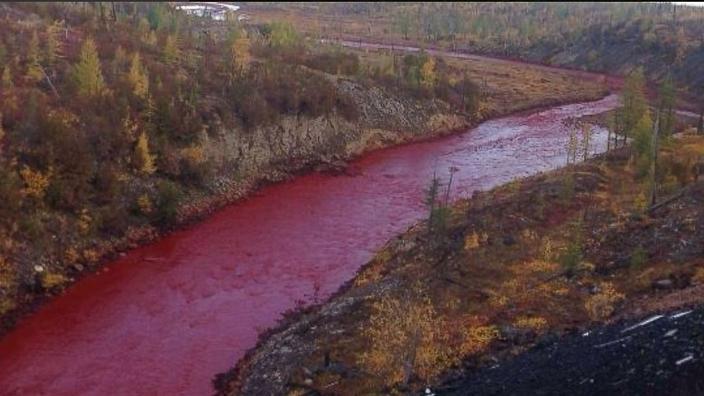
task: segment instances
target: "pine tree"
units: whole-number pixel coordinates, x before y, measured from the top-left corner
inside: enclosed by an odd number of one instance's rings
[[[80,96],[87,97],[93,97],[98,96],[104,92],[105,85],[97,52],[95,43],[91,38],[87,38],[82,45],[78,63],[73,68],[72,73],[73,81]]]
[[[591,134],[592,132],[591,125],[585,123],[582,126],[582,139],[583,157],[584,161],[588,160],[591,143]]]
[[[111,66],[113,76],[117,76],[121,74],[122,71],[124,71],[129,60],[128,61],[127,55],[125,51],[119,44],[115,51]]]
[[[3,71],[1,81],[1,86],[4,92],[10,91],[14,86],[13,80],[10,68],[10,64],[6,65]]]
[[[148,138],[145,132],[142,132],[139,137],[137,143],[135,147],[135,157],[137,169],[142,173],[146,175],[151,175],[156,171],[155,156],[150,152]]]
[[[229,69],[228,76],[230,85],[236,80],[242,76],[247,67],[251,59],[250,50],[250,44],[249,39],[241,37],[233,39],[230,45],[230,50]]]
[[[675,110],[674,112],[676,97],[676,91],[670,75],[668,75],[660,85],[658,107],[660,115],[660,136],[664,138],[671,136],[674,130],[675,118]]]
[[[428,57],[428,58],[423,64],[421,68],[421,82],[423,86],[430,89],[434,88],[437,80],[437,77],[435,69],[435,61],[432,57]]]
[[[45,63],[50,67],[54,65],[57,59],[61,56],[62,49],[62,43],[60,39],[61,24],[58,22],[54,22],[47,27],[46,34]]]
[[[162,56],[165,62],[169,64],[173,64],[179,59],[180,55],[180,51],[178,45],[177,38],[173,35],[168,35],[165,42]]]
[[[43,74],[42,69],[40,64],[39,49],[39,41],[38,36],[36,30],[33,33],[27,49],[27,63],[26,76],[30,81],[35,83],[39,81],[43,78]]]
[[[133,93],[137,96],[145,100],[149,91],[149,80],[145,70],[141,63],[139,53],[135,53],[131,59],[130,69],[128,75],[128,80],[133,89]]]
[[[2,141],[5,135],[5,132],[3,126],[3,117],[1,111],[0,114],[0,154],[2,154]]]
[[[638,68],[626,78],[622,95],[623,111],[624,141],[630,136],[632,136],[637,125],[641,120],[647,109],[647,104],[645,96],[645,79],[642,68]]]

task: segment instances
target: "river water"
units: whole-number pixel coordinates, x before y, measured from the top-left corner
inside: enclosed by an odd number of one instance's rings
[[[561,106],[548,110],[492,120],[462,134],[373,152],[352,163],[356,176],[312,174],[265,188],[250,198],[223,209],[205,221],[136,250],[109,264],[104,272],[86,277],[24,321],[0,342],[0,395],[211,395],[212,375],[229,369],[255,342],[259,332],[275,324],[281,313],[296,306],[297,301],[307,302],[330,295],[388,240],[424,216],[423,192],[434,172],[446,177],[449,167],[455,167],[453,198],[470,196],[475,189],[486,189],[516,178],[563,166],[565,159],[568,132],[561,122],[567,118],[604,112],[616,107],[619,99],[614,95],[595,102]],[[596,128],[593,140],[595,151],[605,148],[606,131]]]

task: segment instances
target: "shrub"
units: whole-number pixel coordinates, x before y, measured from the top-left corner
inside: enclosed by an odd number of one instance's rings
[[[182,193],[178,186],[174,183],[169,181],[163,181],[159,183],[158,190],[157,213],[157,220],[163,224],[168,224],[172,223],[177,219],[179,204],[182,198]]]
[[[584,305],[587,312],[592,320],[597,321],[603,320],[612,315],[615,310],[615,305],[625,298],[624,294],[618,292],[615,288],[612,283],[606,282],[602,282],[599,286],[599,292],[587,299]]]
[[[646,263],[648,256],[647,251],[641,246],[636,247],[631,254],[630,261],[630,267],[633,269],[639,269]]]

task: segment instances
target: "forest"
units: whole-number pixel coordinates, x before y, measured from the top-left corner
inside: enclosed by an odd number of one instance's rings
[[[274,18],[293,20],[306,20],[311,23],[302,24],[309,33],[323,36],[403,43],[419,43],[473,53],[482,53],[543,63],[624,75],[642,66],[648,79],[658,81],[671,74],[678,87],[697,97],[704,95],[704,78],[698,66],[704,62],[704,9],[662,2],[570,3],[482,3],[460,2],[420,3],[390,3],[339,3],[257,4],[262,11],[259,21]]]
[[[242,175],[244,164],[226,160],[215,161],[207,148],[210,137],[224,130],[253,134],[257,129],[276,125],[283,116],[311,119],[336,115],[356,124],[360,112],[353,100],[334,85],[335,75],[369,86],[380,84],[402,96],[444,100],[460,113],[473,115],[478,109],[479,87],[467,77],[448,81],[447,65],[424,53],[389,58],[390,63],[359,59],[359,55],[334,46],[313,46],[288,22],[244,26],[234,18],[214,24],[206,18],[190,17],[166,3],[25,3],[0,5],[0,76],[0,315],[16,307],[19,295],[59,291],[70,282],[70,273],[79,273],[116,251],[154,237],[154,230],[170,228],[189,219],[188,204],[196,197],[215,195],[221,174]]]

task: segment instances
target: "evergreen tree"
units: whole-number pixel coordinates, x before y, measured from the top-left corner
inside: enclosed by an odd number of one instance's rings
[[[675,118],[675,110],[674,112],[676,97],[676,91],[671,76],[668,75],[661,83],[659,91],[659,96],[658,107],[660,115],[660,137],[665,138],[671,136],[674,130]]]
[[[135,53],[131,59],[130,69],[128,75],[128,80],[133,89],[133,93],[137,96],[145,100],[149,91],[149,79],[145,70],[141,63],[139,53]]]
[[[26,77],[32,82],[38,82],[43,78],[43,74],[42,69],[40,64],[39,47],[39,41],[38,36],[36,30],[33,33],[27,49],[27,62]]]
[[[45,60],[46,64],[50,67],[54,66],[57,59],[61,56],[62,49],[62,43],[60,39],[60,32],[62,27],[60,23],[54,22],[47,27],[46,32],[46,37]]]
[[[642,68],[638,68],[626,78],[622,95],[623,111],[623,123],[624,143],[628,137],[633,136],[636,127],[643,117],[647,109],[647,104],[645,94],[645,79]]]
[[[0,83],[2,88],[4,92],[10,91],[14,86],[13,80],[10,68],[10,66],[8,63],[3,70],[1,81]]]
[[[165,62],[169,64],[173,64],[177,62],[180,56],[180,51],[178,45],[177,38],[173,35],[167,35],[164,46],[162,55]]]
[[[142,132],[139,137],[136,144],[135,149],[135,155],[136,165],[139,172],[146,175],[152,175],[156,170],[155,157],[150,151],[148,138],[146,133]]]
[[[87,38],[82,45],[78,63],[73,68],[72,75],[75,86],[80,96],[87,97],[93,97],[101,95],[104,91],[105,85],[95,43],[91,38]]]
[[[421,82],[423,86],[430,89],[434,88],[437,81],[437,75],[435,69],[435,61],[432,57],[428,57],[426,61],[423,64],[421,68]]]

